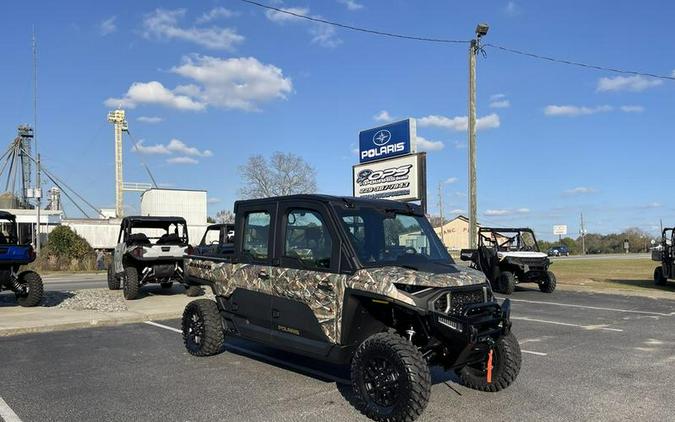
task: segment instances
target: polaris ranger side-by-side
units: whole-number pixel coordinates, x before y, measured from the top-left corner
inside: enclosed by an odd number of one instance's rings
[[[0,291],[7,290],[13,291],[20,306],[31,307],[39,305],[43,297],[43,285],[41,277],[35,271],[19,271],[21,266],[34,262],[36,255],[31,244],[21,244],[18,237],[16,219],[14,215],[8,212],[0,211]]]
[[[556,289],[556,277],[549,269],[551,262],[546,254],[540,251],[533,231],[528,228],[498,228],[480,227],[478,233],[478,250],[467,249],[461,250],[461,259],[465,261],[471,261],[473,267],[484,272],[495,291],[505,294],[510,294],[514,291],[516,284],[528,282],[537,283],[542,292],[551,293]]]
[[[665,228],[662,232],[662,237],[660,246],[652,250],[652,260],[660,262],[660,265],[655,268],[653,276],[655,284],[661,286],[666,285],[668,279],[675,279],[675,252],[673,248],[675,239],[675,228]]]
[[[112,262],[108,269],[108,285],[111,290],[123,289],[124,297],[129,300],[136,299],[139,295],[141,286],[150,283],[159,283],[164,288],[168,289],[172,287],[173,282],[183,283],[183,256],[189,249],[187,226],[185,219],[177,217],[130,216],[122,219],[118,240],[118,244],[114,250]],[[187,295],[195,296],[201,293],[201,288],[196,287],[188,288]]]
[[[210,286],[216,300],[200,299],[187,304],[183,315],[182,326],[185,347],[195,356],[213,355],[222,351],[225,335],[238,336],[320,360],[349,365],[356,407],[370,418],[383,421],[413,421],[422,413],[429,399],[431,384],[430,365],[456,370],[462,383],[471,388],[484,391],[499,391],[509,386],[518,375],[521,363],[519,344],[510,329],[510,302],[497,303],[483,273],[454,264],[419,206],[400,202],[314,195],[295,195],[284,197],[239,201],[235,204],[234,250],[230,254],[217,257],[188,255],[185,260],[186,282]]]

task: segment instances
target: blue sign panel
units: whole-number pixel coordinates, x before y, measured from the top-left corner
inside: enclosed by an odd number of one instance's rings
[[[415,119],[408,119],[401,121],[370,129],[359,132],[359,158],[361,163],[384,159],[414,153],[416,152],[415,137]]]

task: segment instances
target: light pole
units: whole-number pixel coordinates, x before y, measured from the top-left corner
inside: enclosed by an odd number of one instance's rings
[[[480,49],[480,39],[487,34],[489,27],[487,24],[479,24],[475,29],[476,37],[470,41],[469,60],[469,89],[468,134],[469,172],[468,178],[469,182],[468,190],[469,204],[469,248],[475,249],[477,241],[477,205],[476,182],[476,57]]]

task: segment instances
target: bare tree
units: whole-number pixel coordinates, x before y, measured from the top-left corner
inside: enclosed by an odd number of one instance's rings
[[[235,218],[235,214],[232,211],[228,210],[221,210],[216,213],[215,218],[215,222],[220,223],[234,223]]]
[[[243,185],[239,191],[244,198],[249,199],[305,193],[313,193],[317,190],[315,169],[300,157],[291,153],[275,152],[269,160],[261,155],[255,155],[250,157],[245,165],[239,167]]]

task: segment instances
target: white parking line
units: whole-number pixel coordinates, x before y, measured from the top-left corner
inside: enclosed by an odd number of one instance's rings
[[[580,328],[588,330],[601,330],[617,332],[623,332],[623,330],[621,329],[607,327],[606,325],[582,325],[555,321],[536,319],[525,317],[519,317],[511,316],[511,320],[520,320],[532,322],[544,323],[571,327]]]
[[[532,351],[526,350],[522,350],[521,348],[521,352],[523,353],[535,355],[540,356],[547,356],[547,353]]]
[[[6,422],[22,422],[20,418],[16,414],[0,396],[0,418]]]
[[[178,329],[168,326],[151,321],[145,321],[146,324],[161,328],[165,329],[182,334],[182,330]]]
[[[600,310],[616,312],[640,314],[662,316],[675,316],[675,312],[667,313],[663,313],[647,311],[631,310],[612,308],[590,306],[573,304],[559,303],[555,302],[539,301],[532,301],[528,300],[508,298],[513,302],[519,302],[535,304],[544,304],[548,305],[568,307],[589,309],[596,310]],[[500,297],[500,299],[505,299],[505,297]]]

